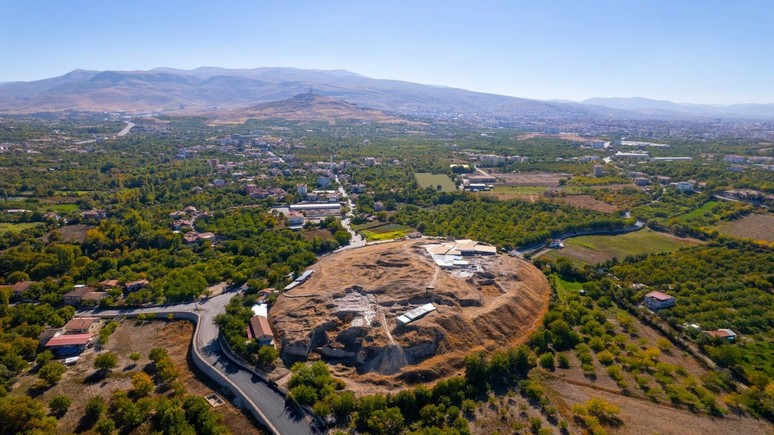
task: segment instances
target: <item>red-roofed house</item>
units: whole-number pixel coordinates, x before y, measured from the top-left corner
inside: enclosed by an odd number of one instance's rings
[[[730,329],[718,329],[716,330],[703,331],[704,333],[709,335],[714,338],[718,338],[723,339],[730,341],[734,341],[738,335]]]
[[[661,309],[672,307],[676,304],[676,300],[673,296],[657,291],[652,291],[645,295],[643,302],[644,305],[651,310],[655,311]]]
[[[86,334],[77,334],[59,335],[52,338],[46,343],[45,348],[52,350],[52,352],[59,354],[67,354],[83,352],[91,343],[93,335],[88,333]]]
[[[65,326],[65,334],[93,334],[99,326],[99,319],[95,318],[72,318]]]
[[[12,292],[11,297],[13,299],[21,299],[23,293],[27,291],[34,282],[32,281],[21,281],[11,285],[0,286],[4,288],[10,288]]]
[[[249,339],[256,339],[259,345],[272,345],[274,337],[266,317],[256,315],[251,318],[247,333]]]

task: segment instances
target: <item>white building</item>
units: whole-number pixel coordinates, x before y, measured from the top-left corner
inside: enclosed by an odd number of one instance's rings
[[[675,305],[676,301],[674,297],[670,295],[657,291],[653,291],[647,294],[646,293],[643,303],[647,308],[653,311],[657,310],[671,307]]]

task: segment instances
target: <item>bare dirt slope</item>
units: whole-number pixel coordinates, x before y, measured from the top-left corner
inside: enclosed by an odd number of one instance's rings
[[[473,349],[502,347],[520,341],[533,330],[547,307],[551,287],[541,272],[525,261],[503,255],[469,258],[477,267],[466,270],[440,269],[424,249],[428,239],[375,245],[344,251],[321,259],[313,268],[315,272],[307,282],[281,295],[271,312],[271,320],[281,345],[283,359],[287,361],[322,358],[332,364],[339,374],[346,373],[353,383],[398,384],[429,381],[453,374],[460,368],[464,356]],[[432,302],[437,309],[406,326],[396,319],[411,309]]]

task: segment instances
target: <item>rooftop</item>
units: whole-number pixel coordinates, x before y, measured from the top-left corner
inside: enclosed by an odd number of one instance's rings
[[[70,335],[61,335],[51,338],[45,346],[46,347],[74,346],[80,346],[87,345],[91,340],[93,336],[92,334],[72,334]]]
[[[647,294],[644,296],[649,297],[663,301],[669,300],[674,298],[674,297],[659,291],[652,291]]]

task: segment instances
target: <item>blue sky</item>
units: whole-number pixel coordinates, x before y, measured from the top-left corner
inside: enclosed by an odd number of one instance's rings
[[[774,103],[774,3],[770,1],[661,0],[405,1],[218,1],[77,1],[0,0],[0,81],[33,80],[60,75],[77,68],[135,70],[163,66],[189,69],[201,66],[248,68],[267,66],[349,70],[366,76],[435,84],[529,98],[580,100],[596,96],[643,97],[693,103]]]

